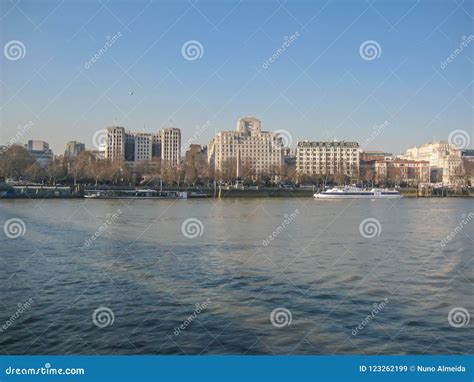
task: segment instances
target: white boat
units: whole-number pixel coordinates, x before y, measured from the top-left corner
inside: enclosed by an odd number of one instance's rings
[[[387,189],[373,188],[370,190],[368,190],[353,186],[344,186],[342,187],[335,187],[331,189],[314,194],[313,197],[317,199],[375,199],[384,198],[397,199],[403,197],[400,192],[394,189]]]

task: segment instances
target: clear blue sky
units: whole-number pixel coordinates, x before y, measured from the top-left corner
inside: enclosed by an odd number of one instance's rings
[[[196,127],[210,121],[210,126],[196,141],[205,145],[216,131],[233,129],[239,116],[251,115],[261,119],[264,130],[289,130],[295,146],[297,140],[339,139],[364,141],[371,136],[374,127],[388,121],[388,125],[367,147],[395,152],[435,139],[446,139],[453,129],[462,129],[473,135],[473,81],[474,41],[470,41],[444,69],[441,64],[461,45],[463,36],[473,35],[473,1],[452,0],[390,1],[337,1],[333,0],[279,1],[64,1],[1,0],[1,51],[10,40],[19,40],[25,45],[25,56],[17,60],[8,60],[3,53],[1,59],[0,145],[15,135],[17,127],[31,120],[35,124],[20,140],[41,139],[48,141],[56,153],[61,153],[67,140],[80,140],[91,149],[93,133],[115,122],[132,131],[156,131],[171,124],[182,129],[183,143],[193,135]],[[203,48],[203,56],[193,61],[183,58],[182,45],[190,40],[198,40]],[[361,44],[369,40],[377,41],[381,49],[380,58],[364,60],[359,51]],[[118,31],[122,36],[86,70],[85,65]],[[264,64],[290,36],[297,33],[296,39],[265,69]]]

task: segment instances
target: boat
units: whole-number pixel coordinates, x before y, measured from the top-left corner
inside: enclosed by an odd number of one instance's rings
[[[335,187],[319,193],[314,194],[313,197],[317,199],[379,199],[384,198],[397,199],[403,197],[398,190],[394,189],[389,189],[373,188],[369,190],[354,186],[345,186],[341,187]]]
[[[160,191],[150,189],[146,190],[85,190],[84,198],[91,199],[187,199],[187,192],[173,191]]]
[[[208,194],[199,192],[189,192],[188,194],[188,198],[210,198],[214,196],[212,194]]]

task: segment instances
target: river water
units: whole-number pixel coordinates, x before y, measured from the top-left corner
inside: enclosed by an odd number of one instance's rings
[[[471,199],[453,198],[428,199],[319,201],[308,198],[271,198],[265,199],[173,200],[5,200],[0,204],[0,264],[0,354],[444,354],[473,352],[474,333],[467,319],[474,313],[473,272],[474,204]]]

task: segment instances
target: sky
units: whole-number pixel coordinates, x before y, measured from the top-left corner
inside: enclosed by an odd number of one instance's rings
[[[13,140],[23,143],[32,138],[48,141],[55,153],[63,153],[66,141],[79,140],[92,150],[94,134],[110,125],[120,125],[131,131],[155,132],[164,127],[179,127],[182,131],[182,140],[206,145],[217,131],[234,129],[238,118],[252,115],[261,120],[263,131],[282,131],[293,148],[298,140],[357,140],[366,148],[397,153],[409,147],[434,140],[447,140],[453,131],[462,130],[473,147],[473,125],[474,2],[469,0],[396,0],[215,1],[184,1],[0,0],[0,41],[3,53],[0,58],[0,145]]]

